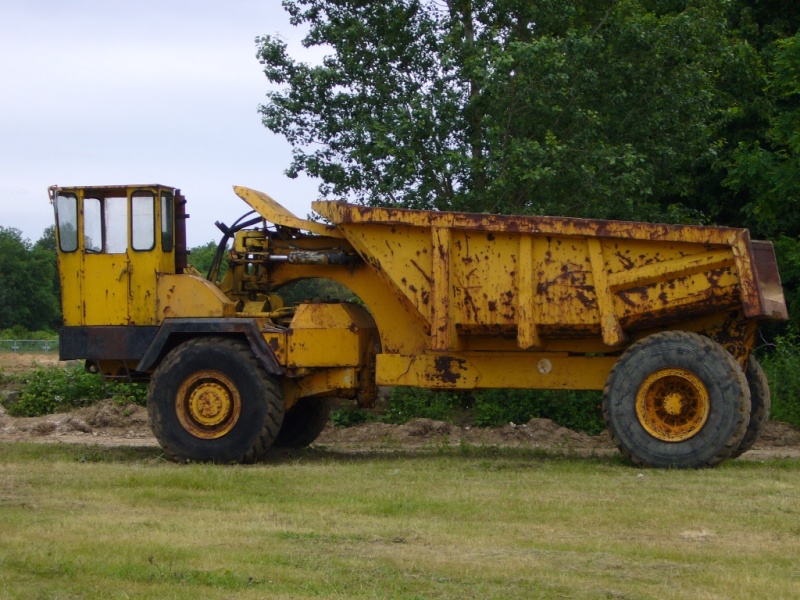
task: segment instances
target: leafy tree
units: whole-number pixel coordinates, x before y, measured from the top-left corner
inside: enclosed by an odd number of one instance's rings
[[[762,138],[740,142],[732,157],[726,184],[738,193],[742,211],[748,225],[760,235],[767,235],[776,240],[776,248],[786,294],[795,331],[799,327],[800,291],[800,204],[800,33],[776,41],[769,50],[770,55],[764,98],[768,104],[767,127]]]
[[[54,258],[54,252],[48,249],[46,240],[33,247],[28,239],[23,239],[20,230],[0,226],[0,330],[19,325],[29,330],[53,329],[59,325],[60,317],[58,296],[54,283],[56,279],[56,268]]]
[[[760,233],[771,235],[800,233],[800,139],[800,32],[792,37],[780,40],[775,45],[776,51],[768,77],[767,94],[772,106],[767,130],[763,140],[740,143],[734,155],[734,163],[731,168],[727,182],[731,187],[741,192],[746,192],[751,201],[744,206]]]
[[[718,135],[730,116],[728,94],[718,86],[718,75],[745,45],[731,35],[725,4],[712,0],[587,0],[524,2],[517,0],[397,0],[369,4],[352,0],[284,0],[294,25],[309,27],[304,44],[332,49],[322,64],[313,66],[292,60],[283,41],[267,35],[258,39],[258,53],[268,79],[276,85],[262,109],[264,124],[295,146],[289,175],[305,172],[321,179],[321,195],[345,196],[366,204],[398,204],[412,207],[630,218],[702,219],[702,207],[688,210],[680,203],[696,191],[695,165],[709,161],[722,142]]]
[[[194,247],[189,249],[188,263],[205,276],[209,271],[217,251],[218,243],[214,241],[210,241],[205,244],[200,246]],[[223,261],[222,274],[227,267],[227,263]]]

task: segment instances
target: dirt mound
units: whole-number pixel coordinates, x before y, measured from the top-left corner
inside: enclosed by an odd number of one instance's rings
[[[83,420],[75,416],[67,414],[55,414],[42,417],[37,417],[25,419],[14,419],[13,425],[2,428],[4,432],[13,433],[29,434],[33,436],[42,436],[61,435],[78,433],[91,434],[92,430],[91,426]]]
[[[427,446],[468,444],[482,446],[515,446],[547,449],[564,453],[587,454],[604,450],[614,450],[608,435],[592,436],[567,429],[548,419],[533,419],[524,425],[508,424],[500,428],[460,427],[441,421],[418,418],[401,425],[393,425],[382,423],[366,423],[347,428],[336,428],[329,424],[317,440],[318,445],[353,447],[359,446],[416,448]]]
[[[465,428],[464,435],[465,440],[471,443],[479,443],[489,445],[515,445],[554,450],[569,454],[573,453],[582,454],[614,449],[607,434],[593,436],[568,429],[559,425],[552,420],[541,418],[534,418],[527,423],[520,425],[510,423],[500,428]]]
[[[774,422],[768,422],[757,443],[758,446],[778,448],[791,447],[800,447],[800,431],[786,423],[772,421]]]
[[[575,456],[613,455],[617,452],[607,432],[593,436],[567,429],[548,419],[535,418],[524,424],[509,423],[499,428],[463,427],[440,421],[418,418],[401,425],[381,423],[366,423],[346,428],[336,428],[330,422],[314,444],[319,447],[350,452],[381,450],[415,450],[463,444],[488,447],[512,447],[538,449],[548,453]],[[58,414],[32,418],[15,418],[7,415],[0,404],[0,441],[44,441],[126,446],[158,446],[151,433],[146,408],[134,405],[121,406],[110,399],[92,406],[79,409],[68,414]],[[800,457],[800,431],[785,423],[769,422],[755,447],[743,456],[750,460],[765,460],[784,457]]]
[[[120,405],[112,401],[105,401],[98,404],[77,410],[75,414],[96,429],[103,429],[107,428],[144,430],[149,433],[149,426],[147,410],[139,405]]]
[[[134,405],[120,406],[111,400],[107,400],[92,406],[83,408],[68,414],[54,414],[40,417],[22,418],[11,417],[0,409],[0,438],[9,440],[56,441],[127,445],[131,444],[131,440],[139,440],[155,444],[149,425],[146,408]]]

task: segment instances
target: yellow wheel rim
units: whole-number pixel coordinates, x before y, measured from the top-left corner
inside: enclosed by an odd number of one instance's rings
[[[238,421],[241,413],[241,399],[237,387],[231,379],[223,373],[215,370],[202,370],[186,378],[178,390],[175,407],[178,419],[183,428],[196,437],[204,439],[216,439],[228,434]]]
[[[678,442],[686,440],[697,434],[704,426],[708,418],[710,407],[708,392],[701,380],[691,372],[678,368],[661,369],[651,375],[641,384],[636,397],[636,411],[639,422],[649,434],[662,441],[669,442]]]

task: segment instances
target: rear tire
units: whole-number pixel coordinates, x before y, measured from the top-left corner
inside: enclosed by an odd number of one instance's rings
[[[286,412],[282,425],[277,437],[273,443],[273,447],[288,448],[299,448],[306,447],[315,441],[326,425],[332,408],[333,402],[331,398],[301,398]]]
[[[744,436],[739,446],[730,457],[735,458],[750,450],[762,433],[769,418],[771,406],[771,395],[766,375],[755,357],[751,354],[745,372],[749,387],[751,399],[750,419]]]
[[[639,341],[628,348],[611,371],[605,387],[603,405],[604,415],[613,439],[623,455],[636,465],[663,468],[693,468],[713,466],[730,456],[739,445],[746,431],[750,410],[750,393],[744,374],[736,361],[722,346],[708,338],[690,332],[674,331],[654,334]]]
[[[278,434],[284,415],[282,388],[272,379],[255,359],[247,343],[232,339],[208,337],[193,339],[173,349],[160,364],[151,378],[147,404],[152,430],[170,460],[230,463],[251,463],[263,456]]]

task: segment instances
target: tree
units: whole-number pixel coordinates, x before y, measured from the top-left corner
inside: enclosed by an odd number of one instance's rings
[[[710,160],[721,144],[720,131],[730,116],[728,94],[718,86],[719,73],[743,45],[730,34],[725,4],[712,0],[544,0],[534,3],[517,0],[396,0],[367,4],[356,0],[284,0],[294,25],[309,27],[305,45],[331,48],[320,66],[293,61],[283,40],[269,36],[258,38],[258,54],[269,82],[277,85],[261,108],[264,124],[295,147],[289,176],[303,172],[321,179],[320,195],[345,197],[366,204],[390,204],[426,208],[627,218],[703,219],[702,210],[681,204],[695,192],[694,167]]]
[[[55,251],[47,248],[46,235],[34,246],[27,240],[22,238],[20,230],[0,226],[0,330],[19,325],[29,330],[51,329],[58,326],[60,319],[59,300],[54,284],[56,280]]]
[[[766,235],[775,239],[783,281],[795,330],[800,326],[797,316],[800,305],[800,210],[800,32],[793,36],[776,41],[772,46],[765,93],[769,108],[766,131],[760,139],[740,142],[732,157],[726,184],[740,195],[743,210],[749,225],[761,235]]]
[[[800,32],[792,37],[777,41],[771,67],[768,74],[767,96],[770,101],[769,125],[763,139],[740,143],[734,154],[734,162],[730,169],[727,182],[730,187],[746,194],[749,200],[745,207],[758,231],[768,235],[800,235],[800,126]]]
[[[203,245],[195,247],[189,249],[188,263],[195,268],[205,277],[208,273],[217,251],[218,243],[214,241],[210,241]],[[227,263],[223,261],[221,272],[222,276],[227,267]]]

